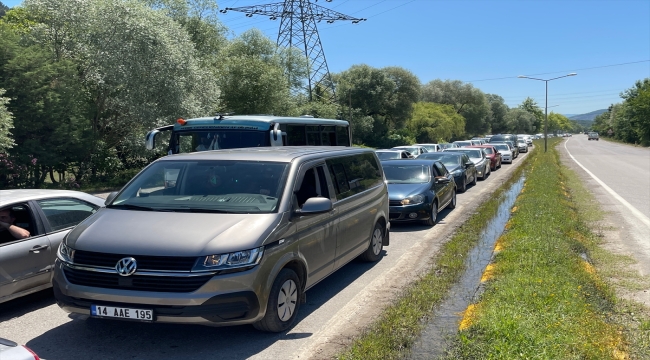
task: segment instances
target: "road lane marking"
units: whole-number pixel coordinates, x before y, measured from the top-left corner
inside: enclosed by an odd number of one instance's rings
[[[571,154],[566,145],[570,139],[570,137],[564,144],[565,149],[572,160],[582,168],[589,175],[608,192],[617,200],[631,211],[634,216],[647,226],[650,227],[650,219],[638,210],[597,177],[584,166]]]

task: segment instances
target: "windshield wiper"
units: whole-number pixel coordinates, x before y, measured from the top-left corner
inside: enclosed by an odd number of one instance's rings
[[[234,213],[234,212],[222,210],[213,209],[193,208],[176,208],[172,210],[178,212],[203,213]]]

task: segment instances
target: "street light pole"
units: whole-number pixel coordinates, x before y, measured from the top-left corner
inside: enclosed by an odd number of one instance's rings
[[[545,112],[544,135],[544,152],[548,151],[547,150],[547,145],[548,123],[548,82],[554,80],[559,79],[565,77],[578,75],[575,73],[571,73],[566,75],[565,75],[554,78],[548,79],[542,79],[530,77],[522,75],[518,76],[518,78],[523,78],[535,80],[544,81],[546,90],[545,95]]]

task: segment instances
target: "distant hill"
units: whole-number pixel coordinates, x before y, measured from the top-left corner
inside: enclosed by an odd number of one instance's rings
[[[568,118],[571,120],[594,121],[595,117],[607,111],[607,109],[600,109],[602,110],[598,110],[583,114],[577,115],[575,115]]]
[[[574,116],[578,115],[580,114],[561,114],[568,118],[570,118]]]

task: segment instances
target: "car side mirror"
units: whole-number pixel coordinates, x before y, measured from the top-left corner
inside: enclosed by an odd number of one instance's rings
[[[301,215],[306,215],[323,213],[331,211],[333,207],[332,202],[329,198],[318,197],[314,197],[306,200],[301,209],[295,210],[296,214]]]
[[[464,164],[466,168],[470,167],[474,165],[473,162],[469,161]]]
[[[112,192],[107,196],[107,197],[104,203],[106,205],[110,204],[115,198],[117,196],[118,192],[116,191]]]
[[[439,184],[445,184],[450,182],[450,180],[449,178],[441,177],[436,177],[436,178],[435,182]]]

